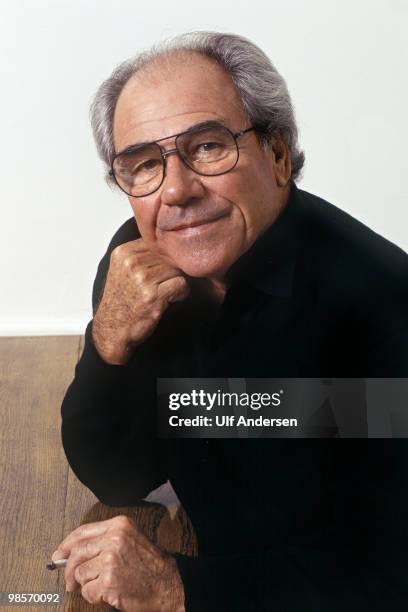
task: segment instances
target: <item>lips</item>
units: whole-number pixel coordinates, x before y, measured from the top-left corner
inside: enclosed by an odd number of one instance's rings
[[[192,228],[214,222],[228,214],[224,211],[210,217],[200,219],[185,221],[180,223],[176,225],[172,225],[168,227],[162,227],[161,229],[165,231],[177,231],[185,229]]]

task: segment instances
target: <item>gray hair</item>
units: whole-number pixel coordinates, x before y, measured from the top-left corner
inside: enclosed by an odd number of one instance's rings
[[[129,79],[140,70],[149,64],[178,52],[199,53],[216,61],[224,68],[231,77],[251,125],[255,126],[260,142],[264,148],[271,147],[278,136],[282,137],[287,144],[290,154],[292,168],[291,179],[297,180],[304,164],[305,157],[298,144],[298,132],[293,107],[285,81],[262,50],[246,38],[233,34],[205,31],[199,31],[182,34],[155,46],[120,64],[99,88],[91,106],[91,122],[98,153],[109,169],[113,157],[115,153],[113,142],[113,121],[116,104],[122,90]]]

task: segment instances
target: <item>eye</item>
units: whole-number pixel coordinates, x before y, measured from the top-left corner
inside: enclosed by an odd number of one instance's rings
[[[190,151],[189,156],[192,161],[205,161],[209,162],[214,161],[218,159],[224,155],[225,147],[223,143],[213,140],[207,141],[196,143],[191,147]]]
[[[219,143],[215,142],[205,142],[198,145],[195,150],[197,152],[210,152],[215,150],[223,146]]]
[[[147,172],[156,170],[160,165],[161,167],[161,163],[159,160],[155,159],[148,159],[144,161],[136,164],[135,164],[133,168],[132,167],[132,172],[135,173]]]

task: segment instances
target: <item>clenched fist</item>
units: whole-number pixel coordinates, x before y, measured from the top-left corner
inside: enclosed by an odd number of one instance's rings
[[[129,360],[134,349],[153,333],[169,303],[186,299],[189,289],[185,275],[161,256],[153,253],[147,248],[142,238],[122,244],[115,248],[112,253],[103,295],[94,318],[92,332],[95,347],[104,361],[111,364],[123,365]]]

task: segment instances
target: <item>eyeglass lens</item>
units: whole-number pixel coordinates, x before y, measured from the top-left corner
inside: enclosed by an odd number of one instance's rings
[[[187,166],[199,174],[210,176],[226,173],[234,167],[238,158],[238,148],[233,135],[225,128],[220,126],[202,129],[194,132],[186,132],[177,136],[175,143],[178,151]],[[161,149],[157,143],[153,143],[119,155],[114,160],[113,169],[117,182],[124,191],[130,195],[137,197],[150,194],[157,189],[163,180],[164,162]]]

